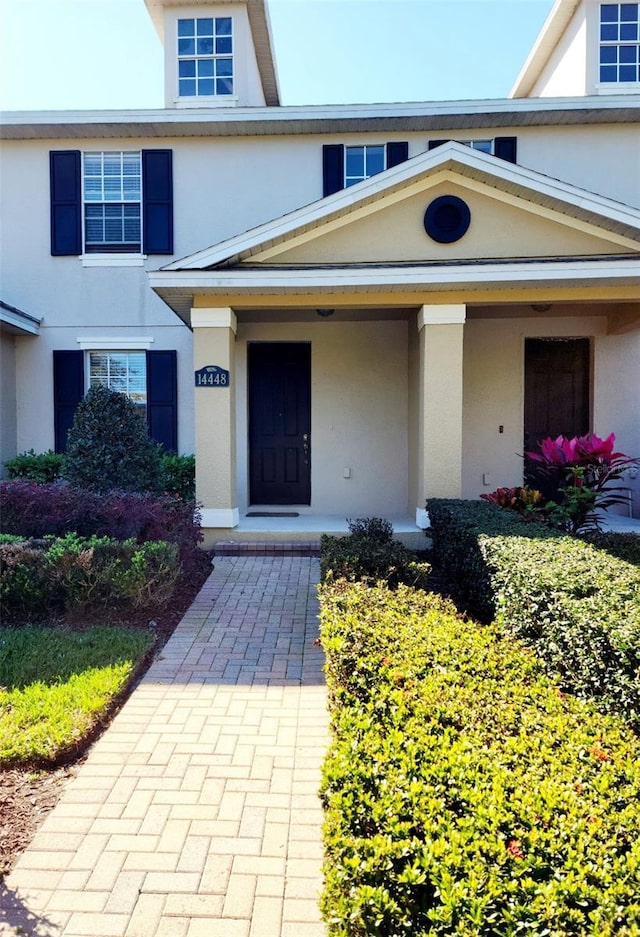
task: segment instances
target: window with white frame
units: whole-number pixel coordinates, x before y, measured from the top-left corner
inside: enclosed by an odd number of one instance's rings
[[[636,83],[640,81],[640,3],[606,3],[600,5],[600,32],[599,79],[601,83]]]
[[[480,140],[460,141],[472,149],[491,155],[494,153],[493,139],[486,139]]]
[[[233,94],[233,42],[231,17],[206,17],[198,18],[178,19],[177,25],[178,81],[178,96],[183,97],[212,96],[229,95]]]
[[[345,168],[344,177],[345,187],[353,185],[385,170],[386,166],[386,145],[363,145],[361,146],[345,146]]]
[[[98,385],[104,386],[114,391],[125,394],[140,410],[142,416],[146,418],[147,398],[147,382],[146,355],[144,351],[92,350],[88,353],[89,365],[88,370],[90,387]]]
[[[83,163],[84,244],[86,252],[141,252],[141,152],[89,152],[84,154]]]

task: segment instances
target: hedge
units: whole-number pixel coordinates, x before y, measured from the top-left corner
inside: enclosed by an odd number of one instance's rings
[[[0,531],[38,539],[46,535],[61,536],[72,532],[84,537],[105,536],[120,540],[134,539],[138,543],[161,540],[173,543],[177,546],[185,576],[199,568],[205,557],[199,547],[202,537],[199,512],[193,502],[185,501],[173,496],[119,491],[115,490],[103,495],[62,482],[43,484],[22,480],[0,482]]]
[[[495,615],[506,631],[526,639],[549,667],[560,672],[564,688],[580,696],[597,698],[601,708],[623,714],[634,723],[640,721],[640,593],[639,538],[604,535],[583,541],[522,520],[519,516],[486,503],[431,500],[428,505],[432,525],[434,554],[455,582],[459,594],[469,610],[486,622]]]
[[[74,533],[63,537],[0,543],[0,614],[3,621],[18,622],[78,611],[126,608],[161,608],[170,600],[180,574],[177,546],[161,541],[138,544],[133,540],[116,541],[106,537],[80,537]]]
[[[492,625],[484,626],[457,616],[453,606],[432,595],[400,585],[397,591],[340,581],[321,588],[321,632],[326,655],[333,738],[324,766],[321,796],[325,807],[325,887],[321,906],[332,937],[418,937],[437,935],[509,937],[525,933],[533,937],[636,935],[640,932],[640,741],[618,719],[562,693],[530,650]]]

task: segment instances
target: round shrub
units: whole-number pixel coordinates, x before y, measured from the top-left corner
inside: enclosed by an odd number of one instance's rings
[[[135,404],[124,395],[99,385],[91,388],[78,407],[68,436],[65,475],[73,485],[101,492],[117,489],[128,491],[159,491],[162,484],[161,456],[159,446],[149,439],[145,424]]]

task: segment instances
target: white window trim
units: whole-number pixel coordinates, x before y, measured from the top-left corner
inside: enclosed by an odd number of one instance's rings
[[[130,351],[149,350],[155,339],[149,336],[134,338],[106,337],[81,337],[77,338],[77,342],[81,350],[117,351],[122,350]]]
[[[212,96],[192,96],[174,97],[174,103],[176,108],[215,107],[236,106],[239,99],[237,95],[214,95]]]
[[[81,254],[79,258],[83,267],[139,267],[143,266],[147,258],[147,254],[133,254],[113,252],[114,253],[97,253]]]
[[[636,94],[640,93],[640,82],[598,82],[595,86],[596,94]]]
[[[176,56],[175,63],[176,96],[173,100],[177,107],[214,106],[220,106],[223,102],[233,106],[238,100],[236,92],[236,68],[235,29],[234,16],[230,14],[212,14],[212,16],[187,15],[179,16],[175,22],[175,44]],[[179,65],[180,61],[203,59],[215,60],[219,58],[231,58],[232,66],[231,80],[234,93],[230,95],[187,95],[181,96],[179,92],[180,84]],[[178,22],[182,19],[197,19],[214,18],[214,24],[216,19],[231,18],[231,53],[216,53],[197,55],[181,55],[178,51],[179,40],[178,29]]]

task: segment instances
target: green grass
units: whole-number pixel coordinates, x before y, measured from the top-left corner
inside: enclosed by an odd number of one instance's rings
[[[54,764],[82,748],[115,699],[125,689],[154,640],[152,632],[114,627],[103,627],[77,631],[29,626],[24,628],[0,630],[0,768],[19,765]]]

